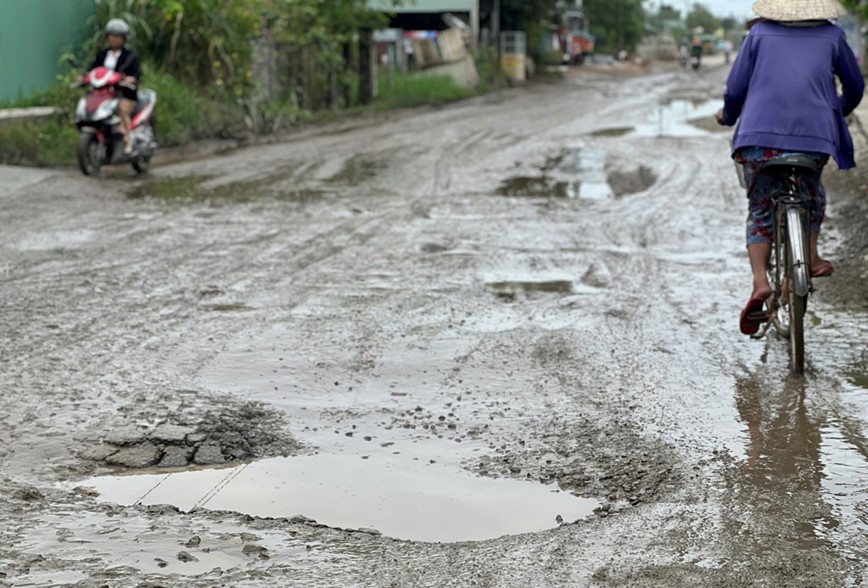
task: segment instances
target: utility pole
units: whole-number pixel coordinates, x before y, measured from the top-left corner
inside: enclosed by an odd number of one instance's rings
[[[480,0],[473,0],[471,8],[471,14],[470,18],[471,22],[472,38],[472,48],[477,49],[479,45],[480,27],[480,6],[479,4]]]
[[[617,8],[618,38],[618,44],[619,58],[624,49],[625,42],[624,33],[624,0],[617,0],[618,4]]]
[[[491,34],[493,43],[498,47],[500,42],[501,22],[501,0],[493,0],[493,5],[491,17]]]

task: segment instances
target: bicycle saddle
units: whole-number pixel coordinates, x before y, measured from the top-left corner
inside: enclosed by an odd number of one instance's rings
[[[819,169],[817,164],[810,156],[796,154],[783,156],[764,162],[762,168],[797,168],[802,171],[808,171],[815,172]]]

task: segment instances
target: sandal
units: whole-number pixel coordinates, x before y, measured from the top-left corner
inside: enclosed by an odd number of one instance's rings
[[[812,278],[820,278],[829,277],[833,275],[835,269],[832,263],[827,261],[824,261],[815,267],[812,267]]]
[[[766,299],[757,297],[750,299],[742,311],[740,318],[740,329],[743,335],[754,335],[759,331],[760,325],[767,321],[767,317],[758,318],[756,315],[762,314]]]

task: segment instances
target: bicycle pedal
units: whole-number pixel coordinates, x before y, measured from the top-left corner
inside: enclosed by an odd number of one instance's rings
[[[767,311],[763,311],[759,312],[755,312],[747,314],[747,320],[751,322],[764,323],[769,321],[771,317],[770,313]]]

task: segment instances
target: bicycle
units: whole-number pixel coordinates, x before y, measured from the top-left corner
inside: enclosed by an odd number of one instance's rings
[[[774,327],[775,331],[790,340],[790,367],[794,373],[803,373],[805,363],[804,322],[809,297],[813,290],[810,253],[807,230],[809,226],[810,198],[799,182],[800,176],[805,173],[815,173],[819,170],[816,162],[807,156],[790,155],[768,161],[762,166],[777,175],[779,188],[772,194],[774,225],[774,236],[769,271],[770,283],[773,287],[773,293],[766,303],[766,307],[763,311],[750,314],[747,318],[764,324],[752,338],[761,340]]]

